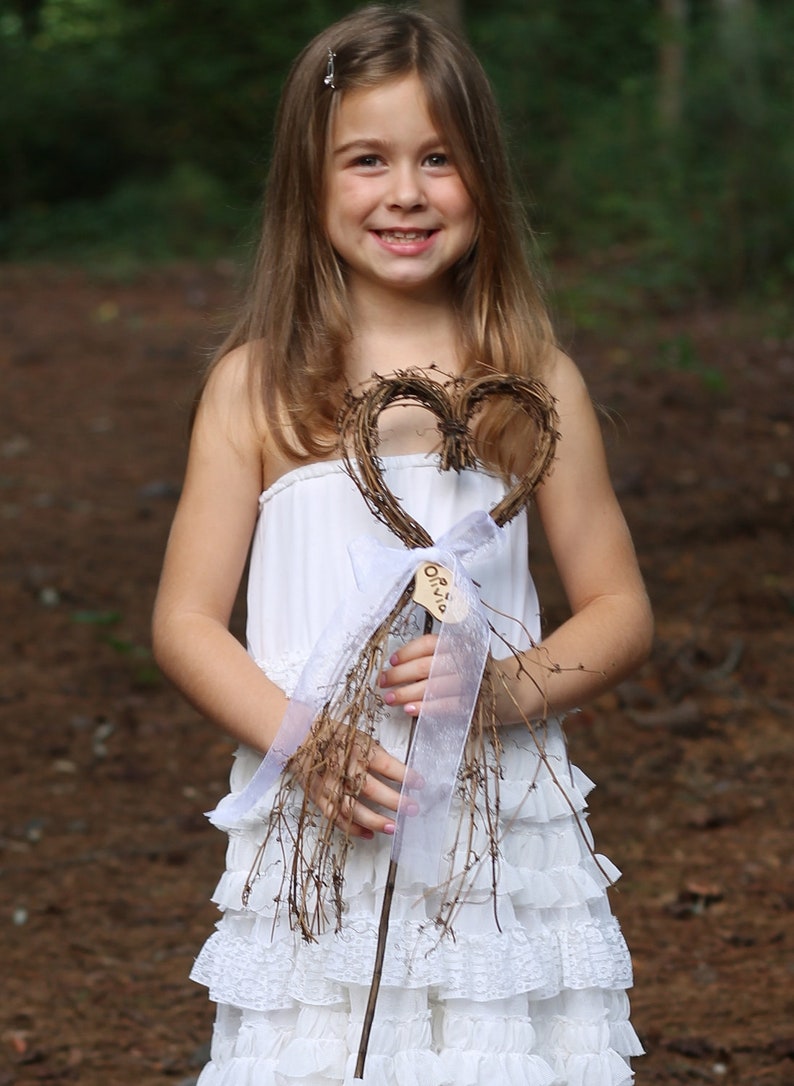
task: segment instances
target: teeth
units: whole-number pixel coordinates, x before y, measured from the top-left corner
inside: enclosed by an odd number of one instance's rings
[[[390,231],[380,231],[380,236],[386,240],[391,241],[410,241],[425,240],[429,235],[430,231],[405,231],[394,230]]]

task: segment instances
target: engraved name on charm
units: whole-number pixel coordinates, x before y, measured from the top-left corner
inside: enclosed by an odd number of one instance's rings
[[[438,563],[424,561],[416,570],[413,600],[425,608],[437,621],[457,623],[466,618],[467,604],[462,595],[455,590],[453,573]]]

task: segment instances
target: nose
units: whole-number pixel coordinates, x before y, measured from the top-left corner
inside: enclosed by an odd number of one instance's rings
[[[425,192],[421,170],[412,164],[405,164],[393,168],[391,176],[392,182],[388,196],[389,206],[394,209],[407,210],[414,210],[426,206],[427,200]]]

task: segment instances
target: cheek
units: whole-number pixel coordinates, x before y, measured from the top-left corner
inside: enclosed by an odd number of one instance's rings
[[[323,223],[326,235],[335,247],[339,241],[344,238],[345,225],[348,217],[347,208],[347,201],[338,184],[330,186],[326,195],[324,207],[324,219]]]
[[[462,182],[456,181],[454,188],[449,192],[448,206],[457,219],[462,223],[468,220],[474,230],[477,219],[477,215],[474,204],[468,192]]]
[[[339,179],[329,193],[327,204],[329,215],[334,215],[338,217],[353,216],[362,210],[367,203],[368,193],[366,186],[362,185],[359,179],[354,177]]]
[[[459,220],[462,226],[467,230],[469,237],[469,243],[473,244],[477,237],[479,229],[479,217],[474,205],[467,192],[463,192],[459,207]]]

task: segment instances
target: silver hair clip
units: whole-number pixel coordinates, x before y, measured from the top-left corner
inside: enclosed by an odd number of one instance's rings
[[[335,59],[336,55],[329,47],[328,52],[327,67],[325,76],[323,81],[325,86],[335,89]]]

